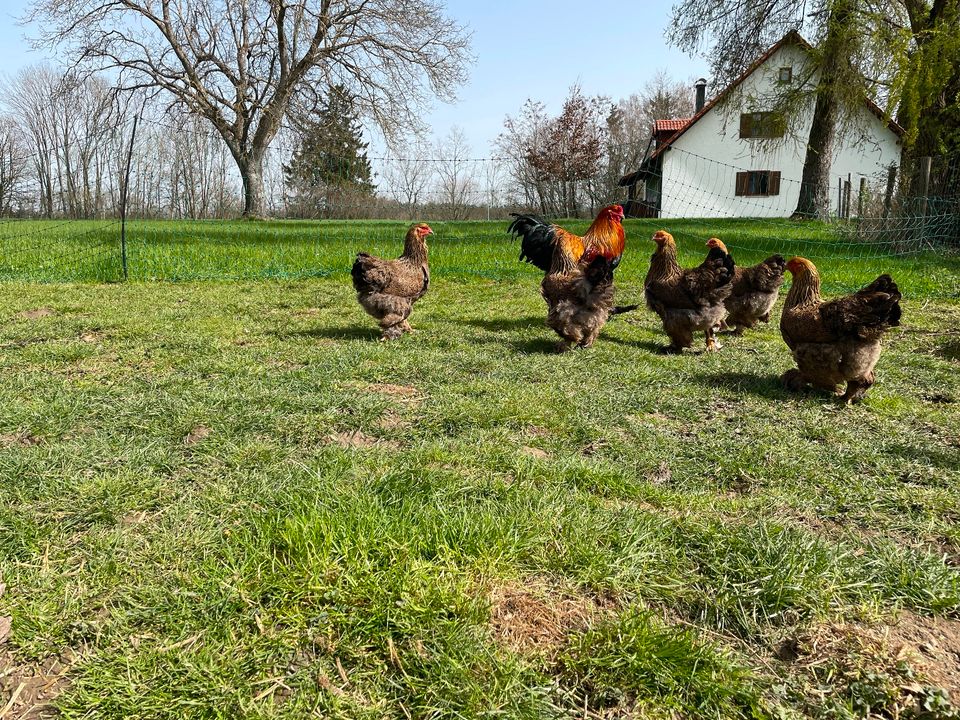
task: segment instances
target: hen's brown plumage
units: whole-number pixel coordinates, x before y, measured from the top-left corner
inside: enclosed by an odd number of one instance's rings
[[[659,230],[651,239],[658,244],[644,282],[647,306],[661,317],[666,333],[672,339],[667,351],[680,352],[683,348],[692,346],[694,332],[704,331],[708,352],[721,348],[715,338],[714,329],[725,316],[724,300],[729,296],[735,266],[729,254],[712,252],[700,266],[690,269],[681,269],[676,258],[676,247],[672,234]]]
[[[796,390],[809,384],[838,393],[840,384],[847,383],[843,399],[850,403],[859,402],[875,381],[874,368],[881,353],[881,338],[886,330],[900,324],[901,310],[899,303],[902,296],[896,284],[888,274],[881,275],[872,283],[854,294],[823,302],[820,296],[820,278],[816,267],[808,260],[797,257],[790,260],[786,267],[793,275],[793,283],[786,299],[780,325],[783,338],[792,352],[798,368],[787,371],[782,378],[788,388]]]
[[[591,346],[613,311],[614,288],[613,279],[614,264],[611,260],[599,254],[591,259],[579,262],[573,261],[573,254],[562,241],[555,246],[551,265],[541,284],[541,293],[548,306],[547,324],[562,338],[557,350],[563,352],[574,346],[586,348]]]
[[[769,257],[758,265],[747,267],[736,265],[734,271],[730,294],[725,301],[727,316],[721,324],[721,329],[733,328],[733,334],[741,335],[745,329],[754,327],[758,321],[767,323],[772,309],[779,295],[779,289],[783,282],[786,263],[780,254]],[[707,247],[727,253],[727,249],[723,242],[717,238],[711,238],[707,243]]]
[[[367,313],[376,319],[383,331],[381,340],[394,339],[412,330],[407,319],[412,311],[413,304],[427,292],[430,278],[425,237],[433,233],[428,225],[421,223],[412,226],[407,232],[403,254],[395,260],[385,260],[362,252],[358,254],[352,268],[352,278],[358,301]]]

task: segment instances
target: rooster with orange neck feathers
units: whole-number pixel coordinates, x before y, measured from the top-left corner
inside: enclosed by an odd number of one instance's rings
[[[550,224],[537,216],[512,213],[514,219],[507,231],[521,237],[520,260],[525,260],[545,272],[550,272],[556,246],[563,245],[567,254],[578,262],[590,262],[599,255],[606,257],[614,270],[619,263],[625,247],[625,233],[622,223],[624,212],[620,205],[612,205],[602,209],[583,237],[578,236],[554,224]]]
[[[548,307],[547,323],[562,339],[556,348],[561,352],[577,347],[590,348],[611,315],[630,310],[637,306],[617,308],[613,306],[614,294],[613,273],[620,261],[625,245],[625,234],[622,226],[623,210],[618,204],[603,209],[582,238],[532,215],[517,215],[507,230],[522,237],[520,260],[525,259],[546,273],[541,283],[541,293]]]
[[[809,384],[839,394],[839,386],[846,382],[846,390],[841,398],[849,404],[859,402],[875,381],[874,368],[881,353],[881,338],[886,330],[900,324],[901,310],[899,303],[902,296],[896,284],[888,274],[881,275],[872,283],[854,294],[823,302],[820,295],[820,276],[814,264],[805,258],[794,257],[786,264],[794,280],[786,299],[780,323],[781,333],[797,364],[797,368],[787,371],[781,378],[789,390],[799,390]]]

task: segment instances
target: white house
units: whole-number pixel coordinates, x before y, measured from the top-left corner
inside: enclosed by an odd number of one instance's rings
[[[787,119],[773,108],[786,89],[811,86],[816,77],[806,77],[811,46],[793,30],[756,61],[740,77],[706,104],[704,100],[706,80],[697,82],[697,112],[690,118],[657,121],[647,155],[639,170],[620,179],[620,185],[629,187],[628,214],[650,217],[789,217],[796,208],[814,103],[811,93]],[[882,192],[890,166],[899,164],[903,129],[888,119],[876,104],[866,101],[857,116],[838,130],[831,167],[831,213],[856,214],[862,177],[872,192]],[[848,180],[852,189],[844,189]]]

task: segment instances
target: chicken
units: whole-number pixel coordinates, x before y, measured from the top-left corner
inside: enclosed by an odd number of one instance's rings
[[[721,323],[721,331],[732,327],[735,335],[741,335],[745,329],[754,327],[758,321],[765,323],[769,322],[770,312],[776,302],[783,281],[786,263],[783,257],[778,254],[768,258],[758,265],[747,267],[735,265],[731,291],[725,302],[727,316]],[[707,243],[708,247],[729,255],[723,242],[717,238],[710,238]]]
[[[406,332],[414,332],[408,321],[414,303],[428,291],[430,278],[426,237],[434,232],[426,223],[412,225],[406,235],[403,253],[397,260],[386,260],[362,252],[358,254],[352,268],[352,278],[358,301],[367,313],[376,319],[383,330],[381,340],[396,339]]]
[[[551,270],[555,248],[562,243],[566,252],[576,261],[589,263],[600,254],[610,259],[613,270],[619,264],[625,245],[625,233],[622,224],[624,212],[620,205],[612,205],[602,209],[583,237],[575,235],[554,224],[550,224],[536,216],[512,213],[514,219],[507,231],[522,238],[519,260],[525,260],[546,273]]]
[[[576,258],[581,250],[569,233],[558,237],[550,268],[541,283],[541,293],[548,306],[547,324],[562,338],[556,349],[561,352],[568,350],[573,346],[588,348],[593,344],[610,315],[623,310],[613,308],[614,289],[613,280],[614,261],[601,253],[588,260],[577,262]]]
[[[902,296],[896,284],[888,274],[881,275],[872,283],[854,294],[823,302],[820,296],[820,277],[814,264],[805,258],[795,257],[786,264],[794,280],[786,299],[780,322],[781,333],[798,366],[784,373],[782,380],[789,390],[800,390],[808,384],[840,394],[840,384],[846,382],[846,390],[841,398],[849,404],[859,402],[875,381],[874,368],[880,356],[882,336],[886,330],[900,324],[901,310],[899,303]]]
[[[715,329],[726,314],[724,303],[731,292],[735,266],[731,255],[712,249],[702,265],[692,269],[682,269],[677,262],[675,241],[670,233],[662,230],[655,233],[651,239],[657,244],[644,284],[647,306],[661,317],[665,330],[672,342],[665,350],[669,352],[682,352],[683,348],[692,346],[694,332],[701,331],[705,334],[707,351],[721,349],[715,338]]]

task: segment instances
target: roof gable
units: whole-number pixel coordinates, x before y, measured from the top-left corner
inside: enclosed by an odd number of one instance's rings
[[[678,139],[763,65],[778,51],[786,45],[795,44],[808,51],[812,51],[814,47],[795,30],[790,31],[749,66],[743,73],[713,98],[699,111],[682,125],[672,136],[660,143],[652,153],[644,160],[644,164],[660,156]],[[864,102],[868,110],[882,120],[886,120],[889,129],[899,137],[905,135],[905,129],[891,119],[887,119],[882,109],[867,97]],[[640,171],[621,177],[620,186],[632,183]],[[675,120],[657,121],[655,123],[655,134],[659,129],[659,123],[664,122],[670,123],[679,122]]]

